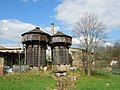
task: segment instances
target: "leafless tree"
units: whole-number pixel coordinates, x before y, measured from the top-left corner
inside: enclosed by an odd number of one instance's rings
[[[86,14],[80,18],[77,22],[76,24],[75,22],[74,30],[74,34],[75,38],[77,38],[80,42],[79,47],[80,45],[80,49],[82,46],[83,50],[84,48],[86,52],[84,56],[86,57],[83,60],[82,58],[84,68],[86,72],[86,73],[88,76],[91,75],[92,67],[92,61],[93,63],[92,57],[92,53],[94,53],[95,49],[100,46],[103,41],[105,40],[104,37],[105,39],[105,34],[104,32],[106,28],[105,27],[105,26],[102,21],[99,20],[95,15],[96,14]]]

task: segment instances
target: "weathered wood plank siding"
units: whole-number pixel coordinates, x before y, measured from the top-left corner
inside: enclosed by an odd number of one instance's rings
[[[61,32],[58,31],[56,34],[52,35],[51,40],[51,46],[52,52],[53,58],[52,56],[53,60],[53,64],[56,65],[66,65],[67,63],[67,65],[71,64],[70,56],[69,51],[69,47],[71,46],[72,38],[71,36],[66,35]]]
[[[47,64],[46,57],[46,48],[47,46],[50,42],[50,35],[42,31],[37,27],[37,28],[30,31],[22,34],[22,42],[24,47],[25,45],[26,54],[25,52],[26,56],[25,54],[26,58],[26,60],[25,60],[27,65],[32,66],[40,67],[41,66],[45,66]]]

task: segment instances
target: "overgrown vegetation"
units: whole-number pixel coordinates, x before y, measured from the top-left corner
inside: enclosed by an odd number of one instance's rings
[[[104,67],[109,65],[112,60],[117,60],[118,61],[118,65],[120,65],[120,40],[116,41],[113,45],[114,46],[108,46],[104,47],[104,46],[99,47],[99,48],[96,54],[95,53],[95,58],[98,63],[98,66],[104,66]]]
[[[84,69],[87,75],[90,76],[92,72],[92,68],[93,64],[92,63],[94,62],[92,53],[94,53],[98,47],[102,44],[105,38],[105,32],[104,32],[106,28],[105,27],[105,26],[102,21],[99,20],[96,16],[97,15],[91,14],[87,14],[83,16],[76,22],[76,23],[74,27],[73,34],[74,32],[74,37],[78,39],[79,40],[79,44],[78,45],[81,50],[81,48],[85,49],[84,57],[86,58],[82,59]]]
[[[119,86],[120,80],[120,76],[115,74],[104,72],[102,72],[98,71],[100,72],[95,72],[91,75],[93,76],[87,77],[89,76],[83,76],[78,78],[76,82],[76,86],[71,90],[119,90],[120,88],[120,84]]]
[[[118,75],[102,71],[99,71],[92,73],[92,76],[89,76],[89,77],[78,70],[79,71],[70,71],[68,74],[68,76],[57,77],[55,76],[51,73],[44,73],[40,72],[36,73],[29,73],[13,74],[7,74],[3,76],[0,77],[0,90],[53,90],[58,87],[61,87],[58,84],[62,85],[63,88],[58,90],[90,90],[119,90],[120,86],[119,84],[120,82],[120,75]],[[73,81],[72,81],[75,76],[76,77],[75,79],[77,80]],[[61,83],[58,83],[59,82]]]

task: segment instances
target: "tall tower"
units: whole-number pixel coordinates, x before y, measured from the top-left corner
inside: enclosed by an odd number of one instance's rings
[[[65,34],[59,31],[57,33],[51,36],[51,45],[52,53],[53,65],[67,65],[71,64],[69,53],[69,49],[71,45],[72,39],[72,37]]]
[[[37,27],[36,28],[30,31],[26,32],[21,35],[22,37],[22,41],[23,45],[25,48],[25,60],[27,65],[32,66],[40,67],[41,66],[45,66],[47,64],[46,57],[46,48],[50,41],[50,35],[46,33],[39,29],[41,28]]]
[[[54,33],[54,23],[51,23],[51,35],[55,34]]]

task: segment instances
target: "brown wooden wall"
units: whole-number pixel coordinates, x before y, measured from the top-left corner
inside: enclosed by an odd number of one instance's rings
[[[56,65],[65,65],[68,64],[66,65],[71,64],[70,54],[69,53],[69,49],[63,46],[55,46],[53,49],[53,64]]]
[[[62,42],[67,43],[71,43],[72,41],[72,39],[68,37],[58,36],[60,37],[52,37],[51,42],[51,43]]]
[[[22,37],[22,41],[23,43],[29,41],[41,41],[50,42],[50,37],[46,35],[42,34],[44,35],[40,34],[27,34]]]
[[[46,61],[46,45],[42,45],[42,46],[38,44],[39,45],[32,44],[34,45],[27,45],[26,50],[26,64],[30,66],[37,66],[35,67],[45,66],[47,64]]]

